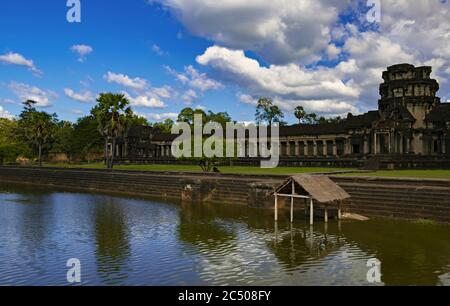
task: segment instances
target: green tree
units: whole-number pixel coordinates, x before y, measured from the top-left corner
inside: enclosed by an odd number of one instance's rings
[[[297,106],[294,113],[296,118],[298,119],[300,124],[304,123],[305,120],[307,116],[307,114],[303,106]]]
[[[0,164],[8,163],[12,163],[16,162],[17,157],[22,156],[30,156],[30,150],[26,142],[25,143],[23,138],[17,136],[18,126],[18,121],[4,118],[0,118]]]
[[[114,160],[116,143],[117,139],[124,136],[128,128],[129,128],[133,113],[129,106],[130,102],[123,94],[102,93],[97,100],[97,104],[91,111],[91,113],[95,118],[98,124],[98,130],[104,138],[105,143],[104,152],[106,164],[108,169],[113,169]],[[111,145],[111,152],[109,152],[109,145]]]
[[[283,121],[284,115],[280,108],[273,104],[273,99],[264,98],[260,98],[258,102],[255,117],[258,124],[266,123],[270,126],[275,123],[279,123],[280,125],[284,125],[287,123]]]
[[[162,133],[170,134],[173,126],[174,126],[175,122],[171,119],[167,119],[162,122],[157,122],[152,124],[151,126],[156,129],[157,129]]]
[[[73,128],[72,139],[71,139],[74,155],[80,159],[89,161],[89,154],[94,152],[98,152],[102,151],[104,140],[103,136],[99,133],[98,128],[98,124],[94,116],[90,115],[78,119]]]
[[[204,124],[207,120],[207,115],[203,110],[199,109],[194,110],[191,108],[184,108],[180,113],[178,117],[177,122],[184,122],[190,124],[188,125],[192,125],[194,123],[194,119],[195,115],[202,115],[203,121]]]
[[[43,146],[50,143],[53,138],[55,132],[57,121],[57,114],[49,114],[45,112],[36,110],[35,106],[37,102],[29,100],[23,103],[25,108],[20,115],[19,125],[19,129],[26,140],[35,146],[38,151],[38,158],[39,166],[42,166],[42,160]]]
[[[220,124],[223,128],[225,128],[227,123],[232,122],[232,119],[230,115],[226,112],[221,112],[215,113],[211,111],[208,111],[207,117],[206,120],[208,122],[216,122]]]
[[[54,141],[52,145],[51,151],[57,153],[65,153],[70,161],[74,152],[73,144],[73,140],[74,126],[71,122],[67,121],[59,121],[56,125],[54,137]]]
[[[309,113],[311,114],[307,114],[305,119],[308,124],[317,124],[318,122],[317,116],[318,117],[316,113]]]

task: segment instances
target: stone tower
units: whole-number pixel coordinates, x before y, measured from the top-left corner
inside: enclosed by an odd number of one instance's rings
[[[425,119],[428,114],[440,104],[440,99],[435,96],[439,88],[439,84],[435,79],[431,79],[432,68],[427,66],[421,67],[415,67],[409,64],[399,64],[389,67],[383,74],[384,83],[380,84],[380,92],[381,98],[379,101],[379,108],[381,120],[384,121],[392,120],[399,121],[410,121],[413,129],[418,129],[425,128]]]

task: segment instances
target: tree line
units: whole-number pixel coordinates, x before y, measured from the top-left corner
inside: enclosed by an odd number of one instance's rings
[[[171,133],[175,120],[167,119],[161,122],[149,123],[146,119],[135,114],[130,106],[130,102],[123,94],[103,93],[98,96],[96,105],[92,108],[89,115],[80,118],[74,123],[63,120],[59,120],[57,115],[38,110],[36,106],[37,102],[30,100],[23,102],[23,109],[18,117],[14,119],[0,118],[0,164],[13,164],[22,159],[32,161],[41,166],[43,162],[43,156],[50,153],[64,153],[72,161],[90,161],[91,156],[100,152],[107,168],[111,169],[114,165],[115,145],[118,139],[125,137],[132,126],[151,126],[157,129],[162,133]],[[270,98],[260,98],[257,104],[255,118],[256,124],[275,124],[286,125],[284,113]],[[234,121],[227,112],[220,112],[216,113],[199,109],[185,108],[180,112],[176,121],[193,124],[195,114],[202,115],[203,123],[216,122],[225,127],[226,123]],[[314,113],[307,113],[302,106],[298,106],[294,113],[300,124],[316,124],[328,122],[338,122],[342,120],[340,117],[328,119],[319,117]]]

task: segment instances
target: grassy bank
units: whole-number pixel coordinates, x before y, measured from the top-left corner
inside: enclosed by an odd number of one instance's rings
[[[309,167],[280,167],[273,169],[262,169],[257,167],[224,166],[220,168],[221,173],[232,174],[285,174],[318,173],[324,173],[341,171],[352,170],[352,169],[337,168]],[[185,172],[201,172],[201,167],[194,165],[117,165],[113,168],[116,170],[128,170],[151,171],[162,171]],[[44,166],[53,167],[76,168],[105,169],[104,165],[100,163],[94,164],[48,164]]]
[[[380,170],[382,171],[366,172],[359,172],[348,174],[341,174],[347,176],[360,176],[381,177],[404,178],[413,178],[436,179],[446,179],[450,180],[450,170]]]
[[[358,176],[404,178],[449,179],[450,181],[450,170],[385,170],[369,172],[346,168],[304,167],[280,167],[273,169],[262,169],[258,167],[245,167],[235,166],[233,167],[225,166],[220,168],[220,172],[228,174],[277,174],[284,175],[314,173],[329,173],[343,171],[351,171],[351,173],[343,174],[338,175],[353,176]],[[189,172],[201,172],[200,166],[190,165],[121,165],[114,168],[118,170],[160,171]],[[45,166],[53,167],[76,168],[105,169],[103,163],[96,163],[94,164],[48,164]]]

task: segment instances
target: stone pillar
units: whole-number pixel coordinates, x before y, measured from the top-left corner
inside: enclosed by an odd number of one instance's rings
[[[297,140],[295,143],[295,154],[298,158],[301,154],[300,153],[300,144]]]
[[[286,156],[289,156],[287,157],[291,156],[291,148],[290,141],[287,141],[286,144]]]
[[[304,156],[309,156],[309,152],[308,143],[307,141],[302,142],[304,143]]]
[[[404,139],[405,139],[403,135],[404,134],[401,134],[400,139],[400,152],[398,153],[402,154],[406,153],[404,151],[405,148],[404,147]]]
[[[321,143],[323,143],[323,156],[327,156],[328,154],[328,144],[326,140],[325,140]]]
[[[333,142],[333,155],[336,156],[338,155],[337,148],[337,143],[335,139]]]
[[[313,141],[313,156],[316,157],[318,153],[317,148],[317,141]]]
[[[368,137],[363,140],[364,142],[363,146],[364,145],[363,153],[366,154],[370,154],[369,145],[370,138]]]
[[[345,151],[344,154],[346,155],[350,155],[352,153],[351,150],[351,139],[347,138],[349,139],[345,139],[344,146],[345,149],[343,150]]]

